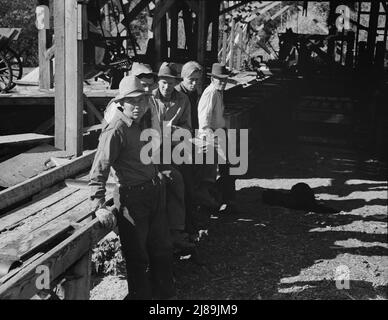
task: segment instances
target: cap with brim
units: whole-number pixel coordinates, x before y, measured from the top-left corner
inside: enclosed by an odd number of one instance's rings
[[[143,95],[147,95],[151,94],[144,90],[143,86],[138,78],[132,75],[128,76],[127,76],[122,79],[119,85],[119,94],[112,100],[114,101],[118,101],[125,98],[129,98],[138,97]]]
[[[226,68],[225,65],[219,63],[215,63],[212,65],[212,69],[211,73],[207,73],[208,76],[212,76],[218,78],[225,79],[229,77],[230,73]]]
[[[130,71],[130,75],[138,76],[143,75],[156,76],[156,73],[152,71],[152,70],[150,66],[151,65],[139,63],[138,62],[134,62]]]

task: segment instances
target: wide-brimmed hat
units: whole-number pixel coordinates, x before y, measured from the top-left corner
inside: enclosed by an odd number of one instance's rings
[[[130,71],[130,75],[136,76],[137,77],[141,75],[151,75],[156,76],[156,73],[152,71],[152,69],[150,65],[148,64],[143,64],[138,62],[134,62]]]
[[[133,75],[132,75],[124,77],[120,82],[119,87],[119,93],[113,100],[113,101],[117,101],[127,97],[136,97],[149,94],[149,93],[145,91],[139,79]]]
[[[158,77],[165,77],[177,79],[181,79],[182,78],[178,76],[178,73],[175,66],[171,63],[164,62],[160,67],[158,74]]]
[[[211,73],[206,73],[210,76],[213,76],[217,78],[225,78],[229,77],[230,73],[228,69],[225,66],[225,65],[218,63],[214,63],[212,66],[212,68]]]

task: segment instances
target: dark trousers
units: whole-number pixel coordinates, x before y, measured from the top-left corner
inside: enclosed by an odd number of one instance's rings
[[[194,179],[193,174],[194,164],[180,164],[175,166],[179,171],[183,177],[184,185],[184,196],[186,216],[185,223],[185,229],[189,234],[193,234],[197,232],[197,224],[193,202],[194,184]]]
[[[129,295],[129,299],[150,299],[154,298],[165,299],[169,298],[175,295],[172,272],[172,248],[165,208],[165,187],[163,181],[156,179],[155,183],[150,182],[141,186],[131,187],[120,187],[114,194],[115,205],[119,212],[117,217],[119,233],[122,247],[122,252],[126,262],[127,276]]]

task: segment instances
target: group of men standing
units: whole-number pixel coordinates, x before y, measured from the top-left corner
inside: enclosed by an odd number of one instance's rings
[[[217,129],[225,128],[223,94],[229,73],[223,65],[214,63],[210,74],[211,82],[200,98],[197,89],[197,85],[202,76],[203,69],[195,60],[184,64],[179,77],[175,64],[163,62],[157,74],[146,64],[134,63],[129,75],[120,80],[119,93],[107,106],[104,117],[106,123],[99,138],[99,143],[93,165],[90,173],[91,203],[97,217],[105,227],[113,228],[117,222],[124,257],[126,262],[129,298],[134,299],[171,299],[176,297],[172,269],[172,254],[174,248],[183,249],[194,248],[198,227],[196,223],[196,207],[200,205],[218,209],[223,204],[227,204],[232,209],[234,205],[234,181],[228,171],[228,164],[219,165],[219,170],[223,197],[219,200],[211,191],[216,181],[217,165],[211,164],[197,165],[190,163],[177,164],[171,163],[145,163],[141,156],[141,150],[147,142],[140,139],[143,130],[152,128],[162,137],[168,127],[170,132],[184,128],[192,133],[200,132],[200,138],[205,140]],[[117,183],[114,193],[115,213],[105,207],[105,186],[110,174],[114,176]],[[207,152],[206,146],[199,151]],[[176,142],[172,141],[172,148]]]

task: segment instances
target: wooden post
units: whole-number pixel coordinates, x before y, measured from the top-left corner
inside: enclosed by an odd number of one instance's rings
[[[212,62],[218,62],[218,52],[219,32],[220,20],[219,16],[220,8],[220,3],[221,2],[217,1],[212,5],[216,6],[212,12],[213,19],[212,26],[211,47],[212,57]]]
[[[65,141],[66,133],[66,107],[65,100],[66,102],[65,91],[65,72],[66,68],[65,55],[65,1],[54,1],[54,24],[55,46],[55,147],[64,150],[66,147],[66,139]]]
[[[89,252],[80,259],[70,268],[65,276],[68,280],[63,284],[64,292],[64,300],[89,300],[90,296],[91,274],[91,251],[87,251]]]
[[[235,29],[235,21],[232,16],[230,38],[230,50],[229,67],[231,71],[233,69],[234,59],[234,47]]]
[[[39,68],[39,89],[50,89],[52,86],[51,71],[52,73],[51,63],[51,59],[47,55],[47,49],[51,46],[51,42],[49,37],[50,21],[50,14],[48,5],[40,5],[36,7],[36,24],[38,31],[38,46]]]
[[[372,65],[374,61],[376,40],[378,24],[379,17],[380,1],[371,1],[370,6],[372,7],[370,8],[369,21],[368,33],[367,42],[367,60],[369,65]]]
[[[240,25],[239,24],[237,31],[238,38],[237,47],[236,67],[237,70],[239,70],[241,69],[241,60],[242,52],[241,47],[243,42],[242,41],[242,30]]]
[[[206,66],[205,59],[207,43],[207,34],[208,26],[206,16],[207,12],[206,7],[206,1],[199,1],[199,11],[197,17],[198,30],[197,47],[197,60],[199,64],[205,67]],[[201,93],[205,82],[206,73],[206,69],[202,74],[202,78],[199,84],[199,90]]]
[[[222,28],[223,28],[222,39],[222,64],[226,65],[227,47],[227,39],[228,35],[227,32],[228,28],[226,22],[226,16],[227,15],[223,14],[223,20],[224,22]],[[224,8],[222,9],[226,9],[228,6],[228,2],[225,2]]]
[[[77,0],[66,0],[62,1],[54,1],[55,37],[55,62],[56,66],[55,71],[55,81],[56,85],[55,96],[55,145],[59,148],[64,149],[70,153],[78,156],[82,154],[82,122],[83,100],[83,39],[85,30],[83,23],[87,22],[85,15],[85,8],[82,4],[78,5]]]
[[[169,12],[171,24],[169,25],[171,26],[170,33],[170,59],[172,59],[172,60],[176,59],[176,52],[178,45],[178,10],[177,5],[174,5],[170,10]]]
[[[198,21],[198,36],[197,41],[198,39],[197,56],[198,61],[201,65],[205,65],[205,56],[206,50],[207,34],[206,3],[205,1],[199,1],[199,12],[197,17]]]

